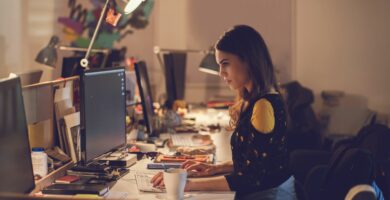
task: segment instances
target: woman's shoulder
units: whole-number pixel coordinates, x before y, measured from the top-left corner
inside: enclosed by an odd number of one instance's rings
[[[257,131],[264,133],[269,133],[273,130],[275,125],[274,114],[274,109],[272,103],[266,98],[262,98],[258,100],[254,103],[252,115],[251,118],[251,122]]]
[[[264,103],[268,102],[273,106],[280,106],[278,105],[284,102],[283,97],[280,93],[276,92],[269,92],[269,93],[259,96],[252,101],[254,106],[259,105],[266,104]]]

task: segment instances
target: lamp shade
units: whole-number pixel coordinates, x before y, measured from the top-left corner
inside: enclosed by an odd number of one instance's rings
[[[219,66],[215,59],[214,53],[213,51],[209,51],[203,59],[200,64],[199,69],[200,71],[211,74],[218,75],[219,75]]]
[[[37,62],[51,67],[55,67],[56,66],[57,58],[56,46],[59,42],[59,38],[56,36],[52,36],[52,37],[48,45],[43,49],[39,52],[35,60]]]
[[[128,0],[128,1],[124,9],[124,13],[127,14],[129,14],[133,12],[144,0]]]

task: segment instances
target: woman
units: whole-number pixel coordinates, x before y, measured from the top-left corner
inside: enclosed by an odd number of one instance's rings
[[[186,191],[202,190],[235,191],[237,199],[294,199],[295,197],[289,171],[286,166],[288,155],[286,144],[286,136],[287,116],[283,100],[279,92],[271,58],[264,40],[256,30],[246,25],[239,25],[226,32],[217,42],[215,46],[216,52],[216,60],[220,67],[220,75],[230,88],[237,91],[237,102],[230,109],[231,120],[230,124],[233,131],[231,139],[233,162],[216,165],[203,164],[190,161],[186,162],[181,166],[189,171],[189,176],[197,177],[228,173],[228,175],[197,179],[189,179],[186,185]],[[162,173],[158,173],[151,181],[156,188],[163,186],[163,178]]]

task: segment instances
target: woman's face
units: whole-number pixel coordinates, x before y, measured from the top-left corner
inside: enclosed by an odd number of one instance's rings
[[[243,61],[237,56],[233,54],[218,50],[216,50],[216,60],[219,65],[219,74],[223,79],[229,86],[230,88],[234,90],[239,89],[243,87],[249,87],[251,83],[250,76],[249,78],[248,68],[247,64]]]

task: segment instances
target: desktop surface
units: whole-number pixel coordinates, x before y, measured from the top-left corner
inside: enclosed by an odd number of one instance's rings
[[[122,178],[118,180],[116,184],[111,188],[110,192],[117,195],[121,194],[126,196],[126,199],[154,200],[164,199],[163,198],[166,193],[146,192],[140,191],[137,183],[136,176],[137,173],[142,174],[142,173],[147,174],[151,174],[156,173],[163,170],[147,170],[147,164],[154,162],[148,159],[139,160],[135,165],[130,168],[130,173],[126,175]],[[230,191],[224,192],[202,191],[197,191],[195,192],[185,192],[190,199],[195,200],[207,200],[211,199],[216,200],[225,200],[234,199],[235,193]]]
[[[148,164],[155,163],[151,160],[146,158],[139,161],[134,165],[128,168],[130,170],[128,174],[125,175],[116,181],[105,196],[106,199],[137,199],[146,200],[163,199],[165,194],[166,193],[160,193],[139,191],[141,186],[137,183],[135,173],[144,174],[154,174],[162,170],[160,169],[148,169]],[[234,199],[235,193],[230,191],[224,192],[201,191],[197,192],[186,192],[187,196],[194,200],[203,199],[215,199],[213,200],[222,199]],[[229,138],[230,136],[223,132],[219,133],[210,133],[210,135],[213,139],[215,143],[217,149],[216,156],[216,163],[225,161],[227,160],[222,160],[218,153],[218,151],[221,155],[231,151],[229,144]],[[166,154],[172,153],[168,146],[164,146],[166,147],[158,149],[159,152]],[[146,186],[147,182],[143,182]]]

